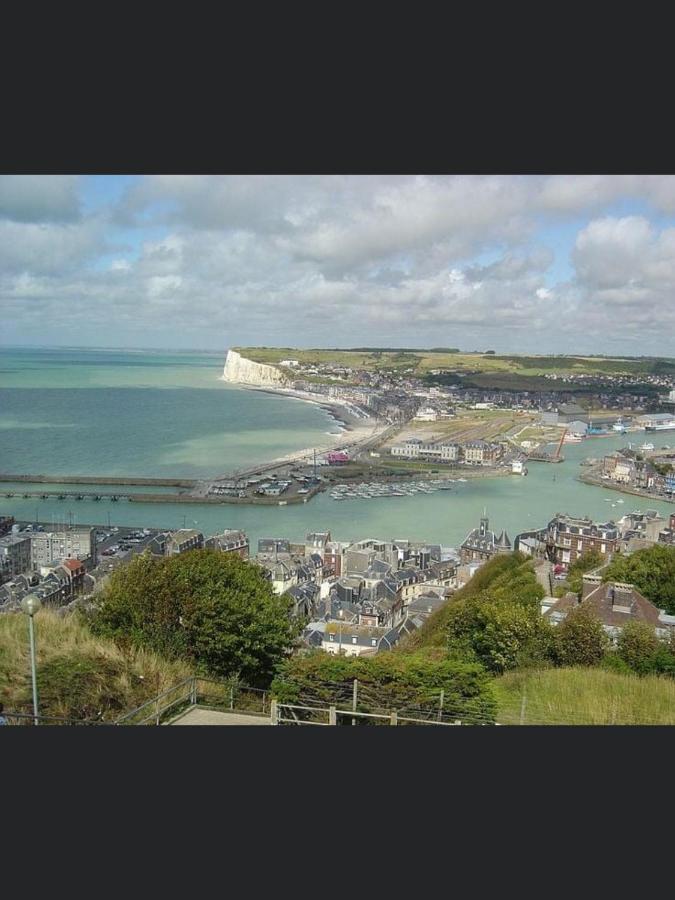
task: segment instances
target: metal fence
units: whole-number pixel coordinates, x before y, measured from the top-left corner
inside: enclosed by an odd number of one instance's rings
[[[225,681],[194,676],[185,679],[133,710],[126,713],[114,722],[118,725],[160,725],[190,707],[198,705],[202,708],[212,709],[218,711],[232,711],[262,715],[269,715],[271,707],[271,696],[269,691],[252,687],[235,681]]]
[[[99,719],[80,719],[65,717],[38,714],[37,718],[33,713],[26,713],[15,711],[4,711],[2,715],[6,718],[8,725],[31,726],[38,725],[42,726],[47,725],[60,725],[93,726],[108,725],[113,724]]]

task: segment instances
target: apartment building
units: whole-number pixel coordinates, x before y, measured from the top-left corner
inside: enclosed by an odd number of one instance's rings
[[[583,553],[596,552],[609,561],[616,551],[619,538],[618,528],[613,522],[595,523],[589,518],[580,518],[559,514],[548,523],[546,536],[547,554],[552,561],[567,566],[573,564]]]
[[[476,465],[495,465],[503,454],[503,449],[500,444],[492,443],[480,440],[466,442],[462,447],[464,460],[467,464]]]
[[[209,537],[204,544],[205,548],[217,550],[224,553],[231,553],[237,555],[243,559],[249,559],[249,540],[245,532],[238,530],[226,530],[221,533],[215,534]]]
[[[31,564],[33,569],[38,569],[43,566],[47,566],[56,561],[71,558],[82,560],[91,559],[92,566],[96,566],[96,546],[95,529],[75,526],[56,531],[31,532]]]
[[[0,537],[0,583],[10,580],[18,575],[28,572],[32,568],[31,549],[31,536],[23,534],[10,534]]]
[[[186,552],[193,549],[202,549],[204,546],[204,536],[202,532],[192,529],[180,529],[169,534],[166,540],[165,547],[165,555],[170,556]]]

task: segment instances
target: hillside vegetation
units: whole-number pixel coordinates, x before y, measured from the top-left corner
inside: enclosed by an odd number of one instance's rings
[[[561,668],[536,671],[509,672],[495,680],[494,687],[498,705],[497,721],[502,724],[521,724],[521,713],[524,724],[621,725],[645,724],[675,725],[675,681],[657,676],[638,677],[631,674],[623,674],[596,668]]]
[[[152,651],[130,647],[122,649],[111,640],[94,636],[86,624],[75,614],[64,616],[43,608],[35,617],[39,710],[42,715],[81,719],[101,718],[108,721],[114,720],[122,713],[137,706],[191,674],[189,667],[180,661],[168,661]],[[0,616],[0,695],[6,711],[32,713],[32,700],[29,644],[27,618],[23,613],[8,613]]]
[[[401,370],[412,369],[415,375],[423,376],[431,370],[439,369],[463,373],[473,373],[486,386],[490,385],[487,376],[498,374],[512,379],[514,390],[521,386],[522,379],[541,378],[541,386],[550,388],[550,382],[541,377],[547,374],[605,374],[609,375],[664,374],[675,373],[675,360],[655,358],[620,358],[549,355],[536,356],[498,355],[479,353],[463,353],[450,348],[434,350],[414,349],[308,349],[256,347],[252,348],[234,348],[243,356],[254,361],[274,365],[287,358],[294,358],[307,365],[326,364],[371,370]]]

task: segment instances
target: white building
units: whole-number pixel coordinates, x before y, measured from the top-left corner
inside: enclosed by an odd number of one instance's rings
[[[432,407],[428,406],[420,408],[414,418],[417,421],[436,421],[438,418],[438,412]]]
[[[31,561],[33,569],[38,569],[55,561],[67,558],[73,558],[84,560],[90,557],[95,557],[96,550],[95,529],[74,527],[58,531],[32,532],[31,537]]]

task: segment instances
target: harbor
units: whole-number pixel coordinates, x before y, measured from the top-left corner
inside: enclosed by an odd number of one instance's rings
[[[371,499],[387,497],[409,497],[418,494],[432,494],[439,490],[448,491],[453,489],[455,482],[467,482],[466,477],[456,479],[441,479],[410,481],[405,483],[377,482],[365,482],[360,484],[346,485],[337,485],[330,490],[330,498],[337,501],[356,499]]]

